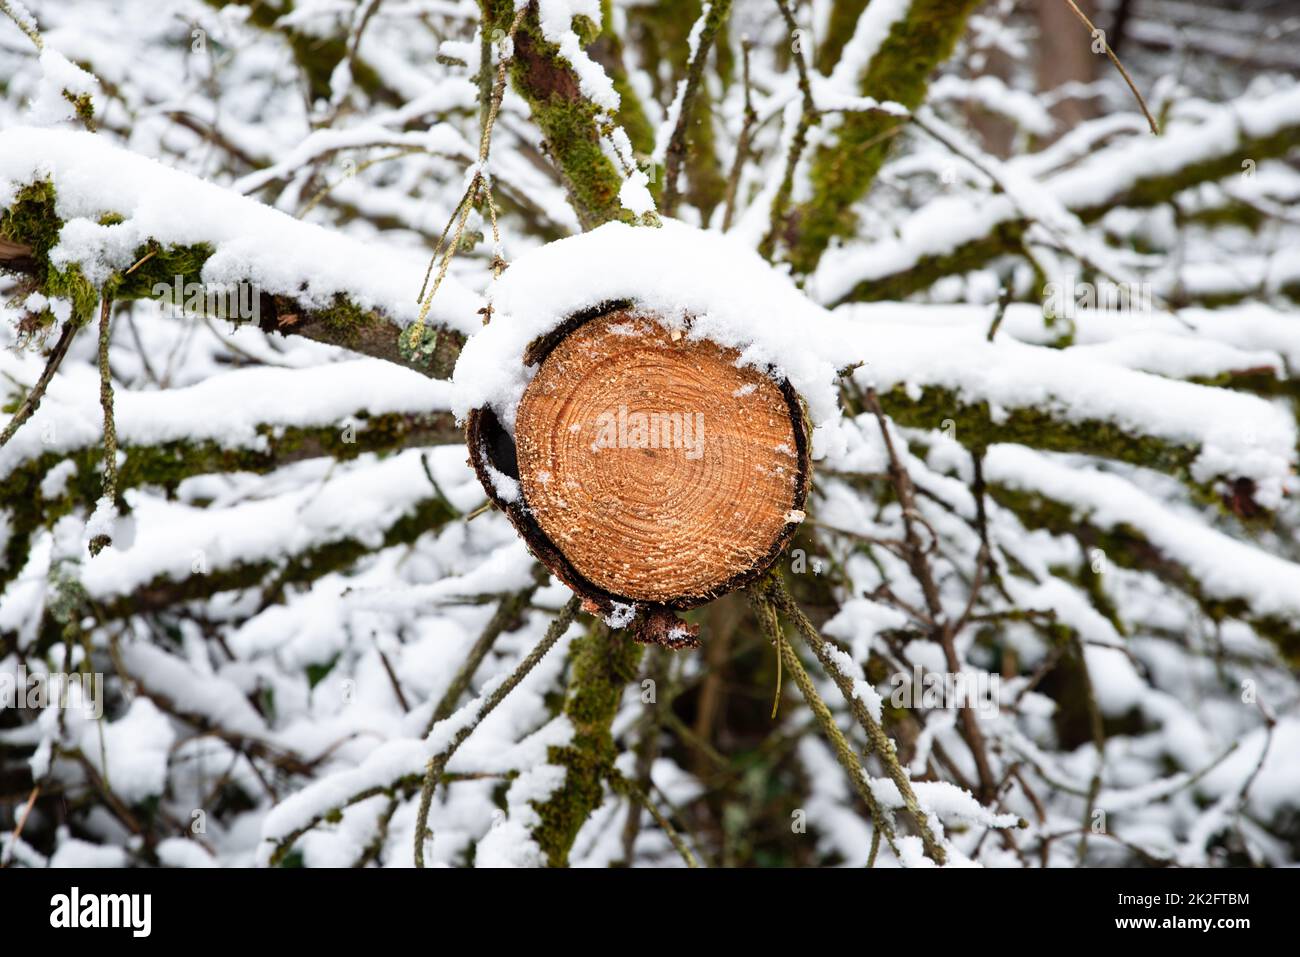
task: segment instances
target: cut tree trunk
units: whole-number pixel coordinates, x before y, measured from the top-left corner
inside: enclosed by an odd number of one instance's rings
[[[571,319],[530,347],[524,361],[539,367],[517,407],[513,440],[489,408],[469,416],[468,442],[472,461],[489,497],[507,513],[538,559],[586,600],[587,608],[623,624],[638,611],[637,637],[673,647],[693,646],[695,630],[678,621],[671,610],[689,609],[744,585],[768,569],[784,549],[804,515],[810,468],[806,425],[800,401],[789,383],[738,363],[740,353],[689,335],[689,325],[661,323],[652,315],[624,304]]]

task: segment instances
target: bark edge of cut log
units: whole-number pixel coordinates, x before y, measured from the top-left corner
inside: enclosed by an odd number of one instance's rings
[[[522,360],[537,371],[516,408],[516,435],[511,437],[490,405],[470,410],[465,422],[469,460],[489,500],[505,513],[534,556],[584,600],[584,608],[616,626],[632,626],[636,639],[673,648],[697,646],[696,629],[675,616],[752,582],[776,563],[803,520],[811,479],[810,431],[802,400],[787,379],[738,363],[738,351],[684,335],[679,327],[628,301],[616,301],[571,315],[528,345]],[[550,472],[541,485],[521,475],[521,443],[524,459],[561,460],[559,483],[567,481],[580,501],[589,486],[644,471],[665,490],[696,477],[707,479],[703,504],[695,494],[681,498],[708,513],[710,501],[744,491],[732,515],[758,519],[750,524],[720,513],[713,529],[723,540],[715,541],[706,524],[664,516],[666,545],[659,565],[636,566],[652,548],[609,550],[606,568],[601,547],[621,542],[623,512],[637,512],[643,526],[648,504],[624,502],[601,491],[609,507],[576,513],[595,527],[571,535],[568,547],[559,539],[568,533],[558,511],[570,503],[549,494]],[[723,412],[722,435],[706,448],[705,429],[699,431],[700,454],[694,463],[643,447],[619,449],[610,458],[585,460],[584,426],[547,418],[555,410],[591,409],[592,393],[611,388],[621,396],[619,374],[637,387],[628,391],[624,402],[698,403]],[[694,534],[704,555],[689,554],[685,573],[674,567],[677,546],[689,551]],[[646,365],[658,361],[666,368],[662,385],[644,380]],[[669,584],[650,583],[658,568],[665,570]],[[635,526],[625,531],[630,542],[647,529]],[[615,352],[626,339],[627,360]],[[591,480],[574,484],[566,475]],[[587,365],[601,374],[584,376]]]

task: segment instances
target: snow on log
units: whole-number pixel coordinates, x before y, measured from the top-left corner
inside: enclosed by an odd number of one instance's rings
[[[613,624],[628,624],[640,612],[639,638],[677,646],[693,644],[693,634],[671,613],[701,604],[751,581],[773,564],[802,520],[809,487],[812,426],[838,427],[833,364],[798,342],[815,307],[752,253],[724,239],[671,223],[657,230],[612,224],[580,237],[559,241],[517,261],[491,291],[491,324],[469,342],[456,369],[457,413],[467,418],[470,458],[490,498],[507,513],[536,556]]]

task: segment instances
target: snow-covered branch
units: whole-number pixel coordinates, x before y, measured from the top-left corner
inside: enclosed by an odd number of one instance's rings
[[[318,456],[345,461],[367,452],[387,452],[413,446],[458,444],[462,436],[449,412],[447,384],[410,372],[396,372],[377,360],[361,360],[298,370],[264,368],[235,371],[188,387],[157,392],[117,391],[118,474],[120,490],[150,486],[173,489],[188,478],[231,471],[261,474]],[[103,456],[101,432],[89,368],[75,367],[59,378],[32,419],[0,453],[0,507],[6,511],[9,533],[0,570],[0,581],[7,581],[20,572],[34,533],[75,509],[92,510],[99,495],[99,472]]]
[[[185,308],[197,286],[200,309],[208,291],[238,289],[250,308],[225,313],[227,318],[255,322],[266,331],[297,334],[444,377],[448,375],[465,335],[479,325],[479,299],[450,277],[444,284],[430,318],[442,334],[417,356],[399,349],[399,334],[418,312],[416,297],[427,263],[420,253],[358,241],[301,221],[88,134],[24,129],[0,133],[0,177],[7,200],[0,215],[1,265],[32,278],[31,291],[41,295],[37,310],[51,317],[85,321],[104,287],[118,300],[164,298],[176,309]]]
[[[1151,206],[1171,201],[1183,191],[1198,184],[1252,173],[1258,163],[1288,154],[1300,137],[1300,89],[1292,88],[1267,96],[1207,108],[1195,121],[1175,124],[1159,138],[1140,136],[1098,150],[1076,165],[1059,173],[1036,169],[1044,160],[1063,151],[1066,143],[1042,156],[1030,155],[1008,165],[1017,174],[1046,175],[1042,185],[1050,197],[1084,222],[1094,222],[1114,208]],[[896,300],[927,288],[938,279],[982,267],[999,256],[1018,253],[1037,214],[1051,222],[1051,210],[1025,209],[1004,191],[974,198],[942,196],[910,214],[899,226],[895,237],[833,249],[823,257],[814,282],[821,301],[832,302]],[[1096,123],[1108,128],[1114,125],[1110,119]],[[1073,135],[1086,140],[1085,129]]]

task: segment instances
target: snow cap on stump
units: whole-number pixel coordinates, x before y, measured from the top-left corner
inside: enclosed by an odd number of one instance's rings
[[[614,625],[624,625],[641,612],[640,637],[674,646],[694,644],[693,633],[669,611],[690,608],[743,585],[771,567],[804,517],[811,455],[810,427],[834,429],[838,419],[832,365],[799,342],[810,312],[822,312],[750,250],[719,236],[670,222],[660,229],[609,224],[587,234],[548,245],[516,261],[491,290],[491,322],[465,346],[455,373],[457,415],[467,420],[470,458],[489,495],[509,516],[536,556]]]

